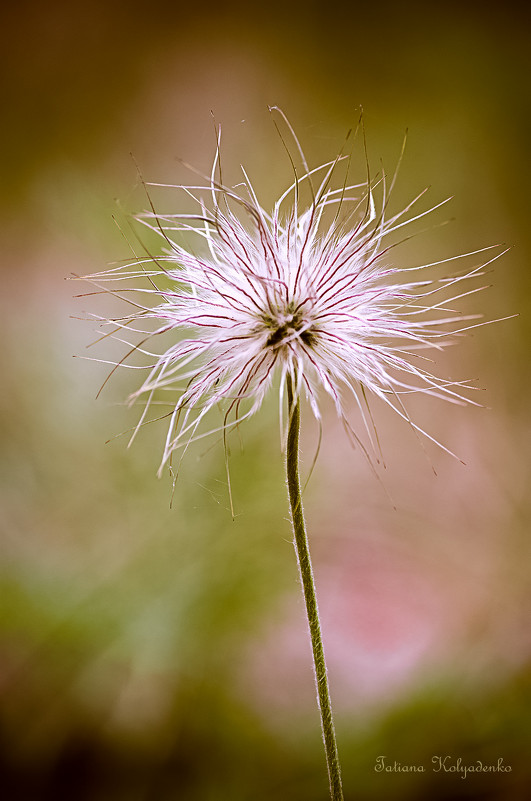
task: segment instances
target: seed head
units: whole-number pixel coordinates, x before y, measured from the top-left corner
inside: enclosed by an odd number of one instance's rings
[[[475,403],[462,394],[469,384],[444,380],[430,371],[426,352],[440,350],[477,323],[470,322],[480,315],[464,315],[452,307],[455,301],[484,287],[462,288],[465,283],[480,276],[491,259],[453,276],[434,278],[428,269],[455,259],[418,265],[399,265],[393,253],[404,228],[444,204],[416,212],[422,193],[397,214],[386,216],[396,174],[388,187],[385,174],[353,185],[348,179],[350,157],[344,155],[311,170],[290,125],[282,114],[303,167],[297,169],[291,156],[294,178],[268,213],[262,206],[243,167],[243,183],[231,188],[221,181],[219,137],[211,175],[201,186],[174,186],[197,205],[192,213],[159,214],[152,208],[137,218],[163,239],[164,256],[144,259],[86,278],[132,304],[132,311],[124,317],[100,320],[120,341],[123,330],[143,335],[119,364],[128,367],[127,357],[139,352],[148,356],[147,376],[130,401],[145,396],[146,405],[136,430],[143,424],[155,394],[164,389],[173,393],[161,470],[175,450],[208,433],[198,428],[209,411],[219,404],[224,408],[224,422],[211,430],[224,432],[258,410],[276,374],[279,378],[281,419],[288,376],[296,394],[305,396],[318,420],[322,395],[330,395],[350,437],[361,442],[347,419],[347,396],[353,396],[372,440],[368,396],[375,395],[429,439],[437,441],[410,420],[403,397],[418,391],[457,403]],[[171,344],[157,353],[145,350],[145,342],[161,339],[170,335]],[[474,251],[455,258],[471,257],[483,251]]]

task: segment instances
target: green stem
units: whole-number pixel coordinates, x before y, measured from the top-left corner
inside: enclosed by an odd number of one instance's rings
[[[288,375],[287,386],[289,417],[289,423],[287,445],[287,479],[294,535],[294,540],[305,601],[313,654],[315,675],[323,736],[330,786],[331,801],[343,801],[343,796],[339,760],[333,721],[325,658],[312,568],[303,512],[299,475],[299,450],[300,408],[299,399],[294,400],[292,381]]]

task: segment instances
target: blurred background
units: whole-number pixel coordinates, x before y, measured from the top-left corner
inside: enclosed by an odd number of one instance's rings
[[[2,11],[1,242],[1,462],[0,798],[28,801],[197,801],[326,801],[327,786],[304,615],[290,535],[275,396],[245,428],[230,458],[237,519],[229,514],[222,445],[199,447],[187,456],[170,509],[171,478],[156,479],[165,427],[147,427],[129,451],[126,438],[111,439],[136,422],[136,414],[122,405],[137,377],[118,373],[95,400],[109,367],[72,356],[107,357],[105,347],[87,353],[96,325],[74,319],[102,311],[98,298],[74,299],[80,287],[64,277],[96,272],[131,252],[112,215],[146,208],[132,154],[147,181],[193,182],[179,158],[208,171],[216,145],[211,111],[222,126],[224,154],[234,169],[245,163],[266,206],[291,182],[289,165],[266,109],[276,103],[288,114],[312,165],[334,157],[363,105],[370,164],[395,169],[406,128],[409,139],[395,194],[396,209],[429,184],[433,203],[453,195],[451,205],[399,258],[421,263],[501,242],[512,247],[488,275],[493,287],[463,304],[491,319],[517,313],[519,318],[478,329],[447,354],[440,369],[455,378],[478,378],[485,409],[463,408],[421,397],[411,407],[417,421],[461,456],[466,466],[428,445],[425,453],[406,425],[373,404],[387,465],[378,483],[360,453],[349,448],[332,408],[326,408],[323,447],[305,497],[347,799],[525,799],[531,791],[531,678],[529,494],[529,163],[530,105],[529,12],[509,3],[377,4],[268,3],[263,9],[246,3],[55,2],[13,4]],[[455,762],[510,766],[511,770],[469,775],[432,771],[433,755]],[[302,444],[306,471],[312,460],[318,433],[306,409]],[[384,754],[388,764],[423,765],[426,772],[376,772],[376,759]],[[166,194],[164,211],[177,211],[177,197]]]

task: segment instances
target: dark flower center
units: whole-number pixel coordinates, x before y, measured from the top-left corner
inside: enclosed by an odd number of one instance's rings
[[[312,326],[308,324],[301,310],[289,306],[286,310],[273,315],[264,315],[262,319],[267,328],[270,332],[266,342],[266,346],[274,347],[278,347],[282,345],[286,339],[290,339],[294,340],[298,338],[305,344],[309,346],[313,345],[315,341],[315,333]]]

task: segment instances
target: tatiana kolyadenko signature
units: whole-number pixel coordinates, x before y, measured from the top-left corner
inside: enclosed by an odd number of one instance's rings
[[[379,755],[376,760],[373,770],[378,773],[426,773],[430,768],[433,773],[448,773],[458,775],[464,780],[469,774],[486,773],[512,773],[512,766],[504,763],[502,756],[493,763],[486,763],[479,759],[466,764],[461,757],[454,757],[450,755],[443,756],[435,755],[431,757],[431,764],[428,768],[425,764],[408,764],[397,761],[389,761],[385,755]]]

